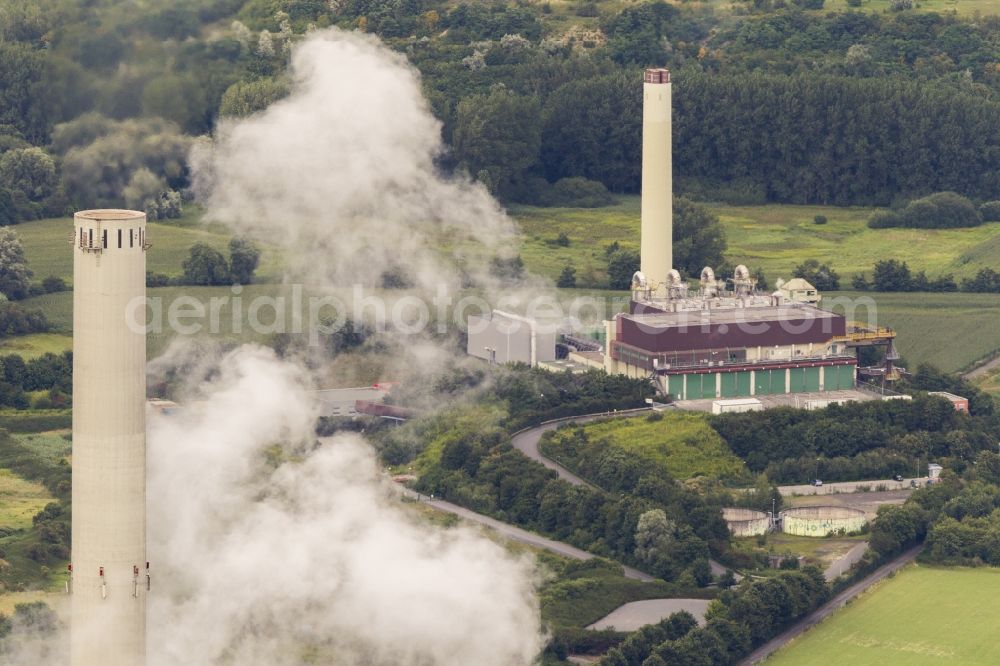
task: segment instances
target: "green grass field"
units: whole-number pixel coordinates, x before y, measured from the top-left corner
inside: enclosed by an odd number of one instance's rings
[[[708,424],[705,415],[699,414],[667,412],[661,420],[651,421],[645,416],[585,424],[583,428],[590,442],[606,440],[613,446],[645,457],[677,479],[687,479],[699,476],[718,478],[734,478],[747,474],[744,463],[731,452],[723,440]],[[556,432],[553,438],[544,443],[545,451],[557,459],[561,458],[560,451],[571,436],[572,428],[567,428]]]
[[[762,268],[771,283],[779,277],[790,278],[795,267],[806,259],[816,259],[829,265],[841,275],[844,286],[849,286],[851,275],[870,272],[875,261],[889,257],[906,261],[914,271],[923,270],[932,277],[951,272],[958,278],[973,276],[981,268],[996,266],[1000,261],[1000,224],[988,224],[976,228],[952,230],[870,229],[865,224],[875,209],[785,205],[733,206],[709,204],[709,208],[718,215],[725,230],[728,246],[726,257],[730,263]],[[595,209],[515,207],[510,210],[521,226],[523,233],[522,256],[529,270],[555,278],[567,263],[576,267],[578,283],[584,286],[595,286],[606,281],[606,246],[615,240],[624,248],[638,249],[640,218],[638,196],[621,197],[617,205]],[[562,248],[553,243],[560,233],[568,234],[570,245]],[[815,215],[826,215],[828,223],[820,226],[813,223]]]
[[[67,436],[72,432],[68,429],[55,430],[36,433],[19,433],[11,435],[15,440],[29,447],[41,457],[54,462],[64,459],[68,459],[71,451],[71,443]]]
[[[993,370],[982,376],[975,378],[973,381],[979,388],[989,393],[995,397],[1000,397],[1000,368]]]
[[[174,276],[181,275],[182,262],[188,255],[189,248],[196,243],[203,242],[217,249],[228,257],[228,243],[233,234],[217,225],[201,225],[202,209],[190,205],[185,216],[178,220],[148,223],[148,236],[153,247],[147,254],[147,271]],[[59,277],[72,284],[73,272],[70,238],[72,224],[70,217],[38,220],[18,224],[15,229],[21,239],[30,268],[34,271],[34,279],[39,282],[50,275]],[[280,254],[273,248],[264,246],[262,250],[261,263],[257,272],[258,278],[263,280],[280,274]]]
[[[1000,663],[1000,643],[996,639],[997,618],[1000,613],[1000,569],[953,569],[911,566],[894,577],[880,584],[777,653],[766,663],[776,666],[826,666],[830,664],[916,666],[940,664],[989,665]]]
[[[819,564],[823,569],[838,559],[859,543],[866,540],[868,536],[830,537],[819,538],[791,535],[778,532],[772,532],[767,535],[766,544],[758,547],[756,538],[748,538],[734,539],[732,543],[735,549],[750,553],[757,551],[779,555],[789,553],[804,556],[807,564]]]
[[[46,489],[40,484],[23,479],[7,469],[0,469],[0,527],[16,530],[26,529],[32,527],[32,519],[45,505],[54,500]]]
[[[26,359],[40,356],[46,353],[60,354],[72,349],[72,337],[61,333],[41,333],[7,338],[0,338],[0,355],[13,353],[21,356]]]

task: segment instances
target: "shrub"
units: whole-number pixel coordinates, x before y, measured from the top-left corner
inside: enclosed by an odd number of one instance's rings
[[[554,184],[544,198],[547,204],[551,206],[561,206],[587,208],[596,208],[611,205],[616,201],[604,185],[600,182],[581,177],[570,177],[561,179]]]
[[[823,225],[827,224],[828,220],[826,216],[822,215],[816,215],[813,220],[813,223],[817,225]]]
[[[983,217],[969,199],[953,192],[940,192],[910,202],[899,212],[882,212],[875,215],[869,220],[868,227],[873,228],[900,227],[932,229],[936,228],[958,228],[978,226],[983,223]]]
[[[160,287],[164,287],[170,285],[170,278],[166,274],[150,272],[147,271],[146,278],[146,284],[147,288]]]
[[[45,293],[54,293],[67,290],[67,286],[64,280],[57,276],[49,276],[44,279],[42,283],[42,287]]]
[[[979,211],[984,221],[989,222],[1000,221],[1000,201],[991,201],[983,203],[979,208]]]
[[[556,285],[559,288],[574,288],[576,285],[576,269],[568,264],[562,271],[557,280]]]
[[[892,0],[889,5],[890,10],[898,12],[901,11],[912,9],[914,6],[913,0]]]

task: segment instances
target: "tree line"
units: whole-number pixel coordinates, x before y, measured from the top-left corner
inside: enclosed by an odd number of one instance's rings
[[[829,591],[822,574],[816,567],[807,567],[801,571],[785,572],[768,579],[753,581],[748,577],[737,589],[723,591],[717,600],[712,601],[706,614],[706,624],[701,628],[688,613],[677,613],[656,624],[647,626],[632,634],[619,646],[610,650],[600,662],[604,666],[666,666],[678,664],[732,664],[797,620],[815,609],[827,599]]]
[[[919,393],[910,401],[875,401],[837,405],[814,411],[780,408],[758,413],[715,415],[710,422],[736,455],[744,459],[751,471],[765,473],[770,482],[785,484],[804,483],[816,478],[832,481],[890,478],[895,475],[924,476],[927,463],[936,461],[960,471],[971,465],[979,452],[993,448],[1000,429],[992,413],[990,398],[964,384],[937,382],[940,374],[925,367],[916,373],[909,386],[921,390],[950,390],[972,397],[978,416],[958,413],[949,402],[939,397]]]
[[[506,200],[547,204],[572,199],[594,204],[607,200],[607,192],[635,192],[639,189],[642,67],[668,65],[675,79],[674,161],[679,189],[693,197],[738,202],[784,201],[801,203],[878,204],[944,190],[983,200],[997,191],[996,127],[1000,22],[929,13],[804,12],[802,6],[755,3],[732,13],[655,1],[583,12],[597,17],[595,36],[562,39],[541,16],[570,9],[506,3],[448,3],[441,0],[374,1],[200,0],[135,16],[113,5],[90,5],[53,0],[47,7],[4,9],[0,62],[0,224],[63,213],[75,207],[124,204],[145,209],[151,218],[178,216],[188,183],[187,154],[194,136],[211,131],[220,117],[248,115],[286,94],[290,46],[312,27],[336,26],[378,34],[421,69],[430,105],[443,123],[444,138],[454,149],[441,165],[466,169]]]
[[[26,361],[20,355],[12,354],[0,356],[0,407],[11,407],[16,409],[41,408],[61,408],[69,406],[72,392],[72,353],[68,351],[61,354],[46,353]],[[34,392],[45,392],[32,399],[28,394]]]

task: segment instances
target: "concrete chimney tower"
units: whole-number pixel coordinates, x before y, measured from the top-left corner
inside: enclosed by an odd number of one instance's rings
[[[666,69],[646,69],[644,76],[641,212],[641,270],[653,287],[658,287],[666,282],[668,273],[672,268],[672,121],[670,72]]]
[[[146,339],[144,327],[146,216],[141,212],[122,210],[90,210],[75,214],[73,235],[74,271],[73,368],[71,666],[144,666],[146,658],[146,608],[149,573],[146,558],[146,466],[145,391]]]

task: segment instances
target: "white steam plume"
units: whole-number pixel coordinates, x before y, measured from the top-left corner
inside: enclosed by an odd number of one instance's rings
[[[309,662],[303,656],[313,654],[316,662],[351,665],[508,666],[531,663],[542,646],[530,562],[510,556],[502,548],[467,528],[432,529],[404,511],[379,473],[373,451],[355,437],[338,436],[312,449],[312,429],[316,415],[307,372],[261,348],[245,346],[222,358],[215,378],[202,389],[201,401],[175,415],[154,417],[150,423],[149,464],[150,551],[155,573],[150,608],[151,666],[197,666],[226,663],[248,666],[290,666]]]
[[[221,122],[213,142],[202,144],[192,155],[194,190],[209,207],[209,216],[259,240],[287,247],[299,274],[332,285],[377,284],[384,270],[401,269],[414,286],[428,289],[444,282],[454,284],[458,273],[442,265],[441,246],[445,244],[479,284],[489,280],[481,259],[485,246],[487,258],[500,248],[508,254],[514,245],[514,226],[483,186],[467,179],[443,177],[434,162],[444,151],[439,126],[421,93],[419,74],[403,57],[382,45],[375,37],[332,29],[314,33],[294,48],[291,60],[292,87],[289,96],[248,119]],[[471,247],[479,262],[465,255]]]

